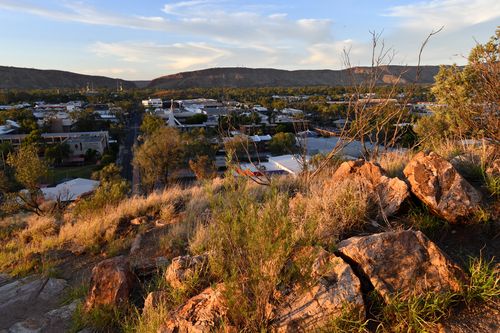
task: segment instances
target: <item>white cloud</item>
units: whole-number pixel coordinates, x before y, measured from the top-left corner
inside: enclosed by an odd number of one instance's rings
[[[120,42],[113,43],[97,42],[90,47],[90,51],[102,57],[112,57],[121,61],[129,63],[135,63],[155,66],[157,68],[175,70],[185,70],[192,69],[199,65],[215,64],[215,61],[228,53],[225,50],[216,48],[203,43],[185,43],[163,44],[146,43]]]
[[[429,1],[424,1],[412,4],[391,7],[388,11],[387,15],[401,19],[401,26],[416,30],[429,30],[438,28],[444,26],[447,31],[457,30],[465,27],[478,24],[492,20],[500,17],[500,1],[496,0],[433,0]]]

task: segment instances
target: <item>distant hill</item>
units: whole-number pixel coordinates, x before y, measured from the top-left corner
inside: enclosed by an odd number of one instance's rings
[[[232,68],[215,68],[181,73],[160,77],[151,81],[147,87],[161,89],[173,89],[221,87],[261,87],[282,86],[286,87],[317,86],[321,85],[330,86],[350,85],[354,82],[361,82],[369,77],[370,67],[358,67],[347,70],[297,70],[293,71],[258,68],[258,69],[234,67]],[[377,84],[391,84],[401,75],[400,83],[410,83],[415,81],[417,66],[385,66],[380,68],[383,74]],[[434,82],[434,77],[438,72],[440,66],[422,66],[419,83],[430,84]]]
[[[122,82],[123,88],[135,88],[136,84],[133,82],[101,76],[96,76],[80,74],[65,71],[53,70],[43,70],[27,68],[0,66],[0,89],[41,89],[64,88],[85,88],[87,84],[91,85],[95,88],[108,88],[113,89],[117,87],[117,82]]]
[[[219,68],[214,68],[175,74],[160,77],[151,81],[129,81],[101,76],[94,76],[56,70],[46,70],[0,66],[0,89],[25,89],[84,88],[88,84],[96,88],[104,88],[115,89],[120,81],[125,88],[180,89],[192,88],[231,87],[269,87],[276,86],[289,87],[312,86],[333,86],[350,85],[354,82],[358,83],[368,79],[371,68],[367,67],[357,67],[347,70],[299,70],[291,71],[275,69],[257,68],[259,69],[237,67]],[[381,66],[382,74],[377,84],[392,84],[401,73],[401,84],[410,83],[415,81],[417,66]],[[419,83],[430,84],[434,82],[434,77],[438,72],[440,66],[422,66]]]

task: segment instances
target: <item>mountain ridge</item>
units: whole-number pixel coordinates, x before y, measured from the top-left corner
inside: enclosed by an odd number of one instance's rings
[[[283,86],[287,87],[306,86],[333,86],[350,85],[368,80],[372,68],[359,66],[350,69],[338,70],[286,70],[267,68],[221,67],[179,73],[163,76],[152,80],[146,88],[165,89],[175,89],[196,88],[223,87],[245,88],[256,87]],[[417,66],[380,66],[381,74],[377,84],[391,84],[397,81],[404,84],[415,82],[417,71]],[[420,78],[417,83],[430,84],[434,82],[434,76],[439,72],[439,66],[421,66]]]
[[[121,79],[102,76],[81,74],[67,71],[48,69],[41,69],[6,66],[0,66],[0,89],[36,89],[77,88],[85,88],[88,84],[96,88],[108,88],[115,89],[118,83],[122,83],[123,88],[135,88],[136,84],[134,82]]]
[[[67,88],[80,89],[90,85],[96,88],[102,88],[115,89],[120,82],[125,89],[138,88],[163,89],[212,88],[230,87],[239,88],[267,87],[276,86],[290,87],[311,86],[339,86],[356,84],[368,80],[372,67],[354,67],[350,69],[336,70],[327,69],[319,70],[286,70],[271,68],[221,67],[182,72],[158,77],[152,80],[127,80],[102,76],[82,74],[66,71],[16,67],[8,66],[0,66],[0,89],[44,89]],[[417,66],[398,66],[392,65],[379,67],[380,75],[377,81],[378,85],[391,84],[397,82],[404,84],[415,82],[417,71]],[[418,83],[425,84],[434,84],[434,76],[439,72],[439,66],[421,66],[421,73]]]

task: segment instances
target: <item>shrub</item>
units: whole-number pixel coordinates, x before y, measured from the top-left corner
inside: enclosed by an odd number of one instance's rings
[[[210,266],[214,275],[224,282],[229,311],[229,316],[232,323],[241,329],[251,331],[259,331],[267,326],[266,306],[280,278],[279,273],[296,242],[294,226],[288,217],[288,198],[273,188],[267,190],[265,202],[257,203],[246,190],[246,184],[240,182],[230,186],[224,196],[215,198],[213,205],[213,221],[209,228],[209,244]]]

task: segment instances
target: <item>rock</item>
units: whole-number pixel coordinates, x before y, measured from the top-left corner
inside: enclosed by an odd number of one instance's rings
[[[85,304],[85,308],[88,310],[96,306],[105,305],[111,305],[115,306],[127,302],[130,293],[135,283],[135,278],[130,268],[128,260],[123,256],[120,256],[102,261],[93,268],[90,284],[90,289]]]
[[[148,222],[148,217],[146,216],[139,216],[141,217],[137,217],[131,220],[130,219],[130,224],[135,225],[139,225],[144,224]]]
[[[159,219],[154,222],[155,226],[155,227],[160,228],[167,226],[169,223],[163,220]]]
[[[59,308],[50,311],[44,314],[43,316],[31,317],[21,322],[19,322],[11,326],[8,331],[10,333],[24,333],[47,332],[57,332],[68,331],[71,318],[79,302],[80,301],[74,301],[74,302]]]
[[[31,316],[35,316],[40,315],[57,306],[64,290],[67,286],[67,281],[60,279],[49,278],[43,279],[35,279],[31,277],[13,281],[0,287],[0,314],[9,314],[8,316],[0,315],[0,328],[8,328],[13,324],[21,321]]]
[[[409,189],[405,182],[397,178],[390,178],[386,176],[384,170],[377,164],[361,160],[343,162],[332,177],[332,181],[339,182],[350,177],[359,177],[365,181],[372,191],[371,196],[371,200],[379,204],[380,210],[379,217],[390,216],[396,213],[399,209],[401,205],[409,196]]]
[[[409,231],[387,232],[361,237],[353,237],[339,243],[338,252],[347,260],[354,262],[361,272],[371,283],[376,291],[387,301],[397,294],[403,298],[413,295],[419,295],[429,292],[444,292],[448,291],[457,292],[461,290],[461,285],[465,280],[465,273],[455,264],[432,242],[421,232]]]
[[[193,256],[186,255],[174,258],[165,273],[165,278],[168,283],[174,288],[182,288],[185,282],[191,279],[196,276],[199,278],[203,278],[208,276],[209,272],[208,267],[208,255],[204,254],[203,255]]]
[[[6,284],[10,281],[10,276],[8,274],[4,274],[0,273],[0,287]]]
[[[305,287],[298,283],[283,295],[282,291],[277,293],[276,306],[270,304],[273,332],[305,332],[320,328],[332,320],[342,315],[347,308],[358,313],[360,317],[364,317],[364,305],[361,288],[361,283],[349,265],[340,258],[320,248],[306,247],[300,251],[299,255],[294,258],[294,262],[307,262],[311,260],[310,267],[306,268],[302,265],[298,264],[300,273],[309,272],[312,284]]]
[[[132,258],[137,260],[133,261],[132,268],[133,272],[136,276],[143,277],[149,277],[163,270],[170,264],[170,260],[165,257],[157,257],[155,258]]]
[[[169,293],[165,291],[153,291],[155,292],[150,292],[147,296],[145,300],[143,309],[143,313],[147,312],[157,307],[168,300],[168,297],[170,297]]]
[[[165,324],[159,328],[158,333],[193,333],[212,332],[217,331],[221,324],[227,323],[227,308],[224,300],[223,293],[224,289],[223,285],[219,284],[214,288],[210,287],[206,289],[200,294],[190,299],[182,306],[175,313]]]
[[[404,173],[407,178],[413,193],[437,215],[451,223],[465,223],[474,213],[480,209],[481,196],[479,192],[472,187],[456,170],[450,163],[435,153],[429,153],[421,152],[414,156],[414,157],[404,169]]]
[[[136,254],[140,249],[141,247],[142,238],[143,238],[142,234],[137,234],[132,243],[131,246],[129,254],[132,255]]]

